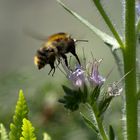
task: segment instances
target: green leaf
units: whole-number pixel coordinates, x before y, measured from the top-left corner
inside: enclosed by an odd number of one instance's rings
[[[91,105],[96,101],[97,101],[100,94],[100,89],[101,87],[100,86],[96,86],[92,92],[91,91],[90,99]]]
[[[63,85],[62,87],[66,95],[71,95],[69,96],[73,95],[73,90]]]
[[[99,116],[103,114],[107,109],[110,103],[113,98],[114,97],[108,96],[110,97],[106,97],[101,100],[99,104]]]
[[[124,48],[124,43],[122,41],[121,37],[116,30],[111,20],[104,9],[101,3],[101,1],[97,0],[91,0],[94,4],[100,13],[103,18],[105,22],[108,26],[110,30],[114,36],[121,48]]]
[[[80,103],[85,103],[87,100],[87,91],[88,93],[87,89],[86,84],[83,89],[84,90],[79,89],[81,88],[75,89],[74,90],[69,88],[65,86],[62,86],[65,93],[66,94],[62,97],[64,98],[59,99],[58,101],[63,104],[64,104],[64,107],[72,111],[76,111],[79,107]]]
[[[93,32],[105,42],[105,43],[110,44],[110,47],[112,47],[112,50],[120,48],[120,46],[116,40],[116,39],[103,32],[94,26],[88,21],[75,12],[68,8],[64,3],[59,0],[56,1],[67,11],[82,23],[85,25]]]
[[[87,102],[88,94],[88,89],[86,84],[84,84],[83,89],[83,91],[81,91],[82,96],[81,99],[83,103],[86,103]]]
[[[82,113],[80,111],[80,114],[84,120],[87,126],[93,130],[97,133],[99,133],[98,129],[95,124]]]
[[[115,140],[115,134],[112,126],[110,124],[109,127],[109,139],[111,140]]]
[[[22,124],[22,122],[23,118],[27,118],[28,110],[28,108],[24,97],[23,92],[21,89],[19,92],[19,98],[16,105],[15,113],[13,117],[13,121],[10,125],[10,131],[9,136],[10,140],[19,140],[21,136],[22,128],[21,130]]]
[[[7,132],[3,124],[0,124],[0,140],[8,140],[8,137]]]
[[[30,121],[25,118],[23,119],[22,132],[22,137],[20,137],[20,140],[36,140],[35,133],[34,135],[34,130],[35,130]]]
[[[46,133],[44,133],[43,136],[43,140],[51,140],[51,137]]]

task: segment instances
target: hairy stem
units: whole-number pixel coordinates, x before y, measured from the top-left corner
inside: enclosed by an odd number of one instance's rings
[[[125,79],[125,86],[126,104],[126,116],[127,140],[137,140],[137,134],[138,136],[137,128],[138,130],[137,121],[137,103],[136,84],[136,38],[135,19],[135,0],[125,0],[125,5],[126,3],[125,10],[125,48],[123,49],[124,65],[124,72],[127,73],[130,71],[132,71]]]
[[[103,140],[108,140],[108,138],[104,129],[102,119],[100,118],[98,114],[98,110],[96,105],[95,102],[92,106],[93,111],[95,116],[97,125],[99,130],[100,135],[102,139]]]

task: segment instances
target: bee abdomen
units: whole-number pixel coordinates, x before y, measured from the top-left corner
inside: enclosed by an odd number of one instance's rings
[[[46,55],[43,51],[39,50],[37,50],[37,53],[35,57],[34,58],[34,62],[35,64],[38,68],[39,69],[43,68],[46,64]]]
[[[39,69],[43,68],[46,64],[47,63],[43,60],[39,59],[39,57],[35,56],[34,59],[34,63],[38,68]]]

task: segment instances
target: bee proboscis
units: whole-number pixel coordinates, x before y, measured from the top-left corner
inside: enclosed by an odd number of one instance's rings
[[[69,34],[62,32],[59,33],[54,34],[50,36],[49,36],[47,40],[40,49],[38,49],[36,54],[34,58],[34,62],[36,66],[37,64],[38,69],[44,68],[43,67],[47,64],[49,64],[51,68],[51,69],[48,74],[49,74],[54,70],[52,74],[52,76],[55,72],[55,68],[54,63],[57,58],[58,61],[58,65],[60,62],[60,58],[64,59],[65,64],[68,68],[68,63],[66,53],[72,53],[74,55],[80,65],[80,61],[77,54],[76,53],[76,48],[75,50],[76,42],[78,41],[82,41],[87,42],[87,40],[77,40],[72,38]]]

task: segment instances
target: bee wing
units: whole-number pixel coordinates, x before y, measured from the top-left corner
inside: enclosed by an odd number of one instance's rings
[[[48,36],[46,36],[40,33],[30,29],[25,28],[27,29],[23,29],[23,33],[28,36],[36,40],[42,41],[44,41],[42,42],[47,41]]]

